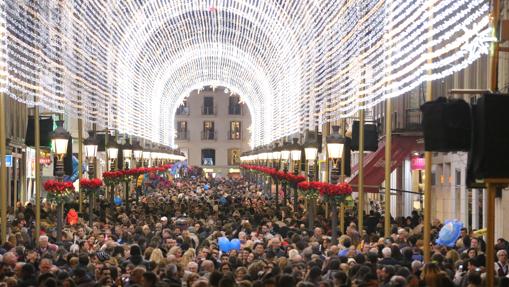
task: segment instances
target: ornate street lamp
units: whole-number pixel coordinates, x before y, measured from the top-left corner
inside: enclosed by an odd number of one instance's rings
[[[93,165],[92,165],[97,155],[99,140],[96,136],[94,131],[89,131],[89,136],[88,138],[84,140],[85,154],[86,158],[89,159],[89,178],[92,178],[96,176],[94,175],[93,175],[91,171],[93,171]]]
[[[68,141],[71,136],[68,131],[64,129],[63,125],[64,121],[59,119],[56,123],[57,127],[51,134],[51,138],[53,150],[59,161],[61,161],[62,166],[61,170],[57,170],[57,172],[61,172],[61,174],[57,175],[63,177],[64,173],[63,168],[63,157],[67,154]]]
[[[333,133],[326,137],[328,157],[329,158],[333,160],[334,165],[337,165],[338,160],[342,158],[343,154],[344,145],[346,141],[346,140],[339,132],[339,126],[332,126]]]
[[[88,160],[88,174],[90,179],[94,178],[96,177],[95,162],[99,143],[99,139],[96,136],[94,131],[89,131],[89,135],[87,139],[84,140],[85,151],[85,155]],[[88,196],[89,204],[89,226],[92,226],[93,216],[94,193],[90,192]]]
[[[311,131],[307,131],[306,138],[304,145],[304,151],[305,159],[307,163],[308,175],[307,173],[308,178],[310,181],[315,180],[315,162],[317,158],[318,154],[318,145],[317,136],[315,132]]]
[[[144,163],[146,159],[147,161],[147,167],[150,166],[151,154],[151,152],[147,150],[144,150],[142,153],[142,155],[143,161]],[[143,167],[144,166],[146,165],[143,163]]]
[[[293,142],[289,146],[291,160],[293,168],[293,174],[298,175],[300,168],[299,169],[301,158],[302,152],[302,148],[300,144],[299,143],[299,139],[297,138],[293,138]],[[293,183],[295,184],[292,184],[294,189],[293,200],[294,211],[296,214],[298,207],[298,194],[297,183]]]
[[[111,170],[115,170],[116,168],[116,164],[115,164],[118,158],[118,149],[119,151],[118,145],[115,140],[110,140],[106,149],[106,150],[108,157],[112,162],[112,164],[110,168]]]
[[[277,171],[278,170],[280,166],[281,154],[281,148],[278,142],[274,143],[274,147],[272,150],[272,158],[274,163],[274,167]],[[274,179],[276,187],[275,192],[275,198],[276,214],[279,215],[279,180],[277,176],[275,176]]]
[[[130,162],[131,156],[132,158],[133,150],[132,145],[127,142],[122,146],[122,152],[124,164],[124,168],[125,170],[129,169]],[[129,211],[129,181],[126,180],[125,185],[125,198],[126,210]]]
[[[274,146],[274,147],[272,150],[272,158],[275,163],[275,166],[273,166],[277,169],[279,169],[279,166],[281,158],[281,148],[279,147],[279,143],[275,143]]]
[[[71,136],[69,132],[63,128],[64,121],[59,119],[56,123],[57,127],[51,134],[50,138],[51,138],[53,150],[57,158],[55,175],[58,181],[62,182],[64,174],[64,168],[63,159],[67,152],[68,143]],[[63,208],[64,206],[62,201],[59,201],[57,208],[57,240],[59,243],[62,239],[63,213]]]
[[[135,142],[132,147],[133,155],[136,162],[136,166],[138,166],[139,161],[142,159],[143,155],[143,149],[140,144],[139,142]]]
[[[288,142],[284,142],[281,148],[281,161],[283,166],[283,170],[286,174],[288,171],[291,158],[291,144]],[[287,202],[287,183],[284,179],[282,186],[284,199],[283,200],[283,205],[286,206]]]
[[[343,156],[343,151],[346,140],[339,132],[339,126],[332,126],[333,133],[326,137],[328,157],[330,159],[332,159],[333,167],[330,173],[330,177],[332,180],[332,173],[338,174],[337,164],[339,159]],[[335,244],[337,243],[338,231],[338,224],[337,222],[338,218],[337,211],[337,207],[335,203],[331,203],[332,215],[332,219],[331,223],[332,227],[332,243]],[[329,169],[329,164],[327,164],[327,168]],[[326,180],[329,181],[329,179]]]
[[[125,166],[125,170],[126,169],[130,168],[130,163],[133,153],[133,149],[132,145],[127,142],[122,147],[122,153],[124,161],[124,165],[125,163],[129,163]]]
[[[305,155],[306,165],[308,172],[307,176],[309,181],[315,180],[315,160],[317,159],[318,151],[318,145],[317,136],[316,132],[311,131],[307,131],[306,135],[306,139],[304,145],[304,151]],[[311,230],[314,226],[314,220],[316,205],[316,198],[310,197],[308,203],[308,228]]]

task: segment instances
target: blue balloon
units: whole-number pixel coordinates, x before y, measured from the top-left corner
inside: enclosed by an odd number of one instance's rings
[[[220,237],[218,240],[218,244],[219,248],[222,252],[226,253],[230,251],[230,241],[225,237]]]
[[[120,206],[122,204],[122,200],[119,196],[115,196],[114,199],[114,204],[118,206]]]
[[[436,243],[440,245],[444,245],[450,247],[454,247],[457,239],[459,238],[461,232],[461,228],[463,228],[463,224],[461,221],[457,220],[447,220],[441,230],[440,229],[438,240],[437,238]]]
[[[236,238],[234,239],[232,239],[230,243],[230,250],[240,250],[241,244],[240,240]]]

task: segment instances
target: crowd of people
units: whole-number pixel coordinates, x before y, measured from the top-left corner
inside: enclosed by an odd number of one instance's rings
[[[49,202],[44,207],[43,216],[48,222],[43,227],[43,235],[33,239],[34,214],[33,205],[21,205],[11,214],[8,241],[0,247],[0,286],[179,286],[198,287],[301,286],[334,287],[345,286],[484,286],[486,264],[495,264],[497,286],[509,286],[508,242],[500,238],[497,243],[497,262],[486,262],[484,242],[482,238],[464,228],[454,247],[432,246],[431,263],[423,264],[422,219],[416,211],[410,217],[394,219],[391,237],[383,238],[383,216],[373,208],[364,218],[365,230],[357,230],[355,216],[347,216],[348,226],[334,245],[331,241],[329,220],[324,208],[318,208],[314,226],[307,226],[306,202],[302,197],[295,211],[293,205],[281,196],[281,206],[276,208],[273,195],[255,184],[242,179],[222,178],[209,179],[194,176],[170,180],[172,182],[131,197],[132,202],[128,211],[122,206],[114,206],[102,199],[91,227],[81,214],[77,225],[66,225],[61,238],[56,238],[56,231],[52,228],[53,208]],[[221,237],[240,240],[240,247],[225,251],[218,242]],[[441,227],[440,221],[434,221],[432,231],[435,238]],[[353,209],[349,214],[357,214]]]

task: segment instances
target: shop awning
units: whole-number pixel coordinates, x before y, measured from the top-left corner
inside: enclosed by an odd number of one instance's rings
[[[364,162],[364,192],[379,193],[379,187],[383,182],[385,178],[385,141],[379,143],[379,147],[377,151],[365,155]],[[392,135],[391,158],[391,172],[402,164],[403,160],[414,151],[422,150],[422,145],[417,142],[419,137],[413,136],[408,136]],[[358,191],[358,165],[352,166],[352,175],[348,181],[352,185],[354,193]]]

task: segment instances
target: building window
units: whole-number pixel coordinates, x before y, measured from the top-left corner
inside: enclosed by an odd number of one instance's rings
[[[232,121],[231,120],[230,125],[229,139],[233,140],[237,140],[241,139],[241,122],[239,121]]]
[[[202,157],[202,165],[205,166],[214,166],[215,164],[215,150],[213,149],[202,149],[201,153]]]
[[[214,121],[204,121],[203,124],[202,140],[214,140],[215,138],[215,132],[214,125]]]
[[[214,115],[214,104],[213,97],[211,96],[205,96],[204,98],[202,114],[205,115]]]
[[[187,121],[178,121],[177,124],[177,140],[184,140],[188,139],[188,134]]]
[[[455,172],[455,185],[457,186],[461,186],[461,171],[460,169],[456,169]]]
[[[177,115],[189,115],[189,109],[187,101],[187,99],[184,99],[182,103],[178,108],[177,111]]]
[[[240,115],[241,113],[240,97],[236,96],[230,96],[229,99],[229,105],[228,109],[229,111],[229,115]]]
[[[228,165],[239,165],[240,163],[240,149],[229,149],[228,152]]]

